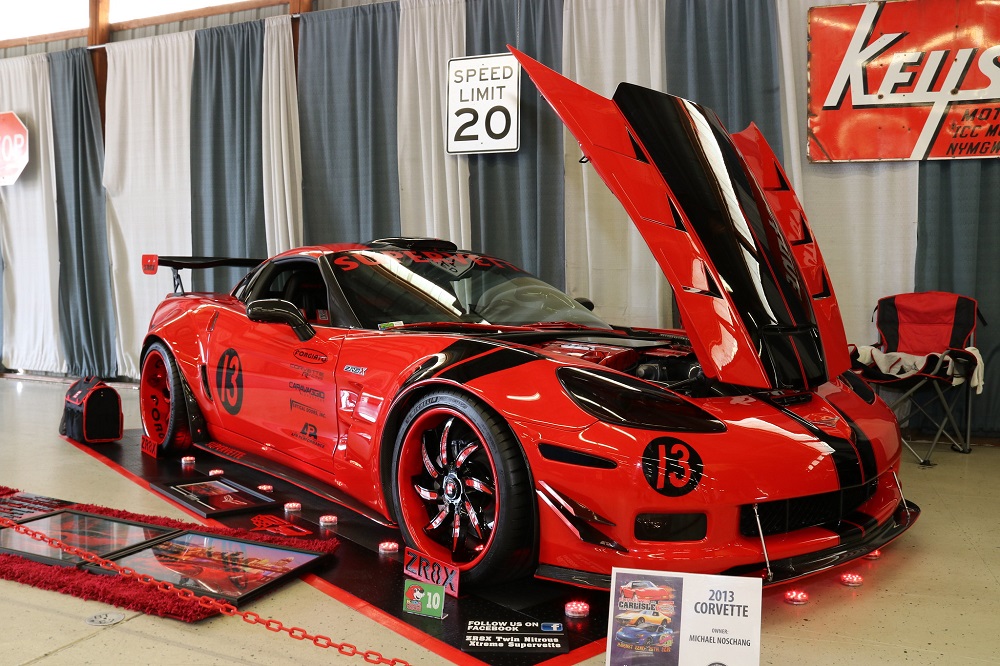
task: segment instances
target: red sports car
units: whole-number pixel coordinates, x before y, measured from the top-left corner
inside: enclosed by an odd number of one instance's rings
[[[607,100],[516,52],[529,75],[579,141],[585,156],[625,207],[672,284],[685,330],[648,330],[606,323],[575,299],[497,257],[460,250],[447,241],[404,238],[296,249],[258,264],[229,294],[177,293],[155,311],[142,352],[140,394],[145,435],[167,453],[195,446],[275,474],[386,524],[398,525],[408,545],[459,567],[467,584],[530,575],[607,588],[612,567],[760,575],[773,582],[802,576],[860,556],[894,539],[912,524],[920,510],[904,500],[898,479],[901,442],[894,414],[850,371],[844,329],[825,265],[783,169],[756,128],[731,136],[709,110],[682,99],[625,83]],[[205,266],[218,262],[161,258],[161,266]]]
[[[672,600],[674,597],[674,590],[668,586],[659,586],[650,581],[642,580],[634,580],[620,587],[622,597],[626,599],[637,599],[653,601],[659,601]]]

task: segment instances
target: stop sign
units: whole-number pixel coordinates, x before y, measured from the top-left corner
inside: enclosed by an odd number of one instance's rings
[[[22,172],[28,162],[28,130],[14,112],[2,112],[0,116],[0,186],[9,185],[15,182]]]

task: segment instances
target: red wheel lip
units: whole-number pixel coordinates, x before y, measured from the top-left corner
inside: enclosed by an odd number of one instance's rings
[[[166,436],[166,424],[164,424],[163,433],[158,435],[152,432],[148,421],[151,417],[148,404],[154,392],[160,395],[164,401],[162,407],[169,421],[170,398],[164,394],[161,387],[153,387],[152,376],[157,370],[150,367],[154,363],[159,363],[158,374],[162,381],[163,388],[167,385],[166,374],[169,367],[162,353],[157,349],[153,349],[148,352],[143,362],[140,374],[139,392],[140,396],[140,413],[144,434],[159,445],[164,443]]]
[[[402,440],[399,465],[396,481],[401,514],[399,523],[409,525],[421,524],[427,520],[424,500],[417,495],[409,479],[424,469],[419,455],[410,455],[413,446],[423,447],[422,435],[425,431],[437,427],[445,418],[456,417],[475,434],[486,454],[495,487],[494,524],[498,520],[501,508],[501,500],[495,462],[481,430],[459,410],[445,405],[437,405],[429,408],[419,414],[409,426]],[[480,553],[469,562],[454,562],[451,558],[451,551],[436,541],[426,536],[418,526],[415,530],[407,529],[418,550],[444,561],[463,571],[471,569],[478,565],[489,552],[496,534],[496,523]],[[414,516],[415,520],[408,520],[408,516]],[[427,425],[433,419],[433,424]]]

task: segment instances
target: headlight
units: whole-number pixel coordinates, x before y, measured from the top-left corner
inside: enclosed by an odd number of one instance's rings
[[[680,432],[716,433],[726,431],[724,424],[696,406],[668,392],[629,376],[601,370],[566,367],[557,369],[557,375],[565,391],[577,405],[587,413],[604,422],[647,429]]]

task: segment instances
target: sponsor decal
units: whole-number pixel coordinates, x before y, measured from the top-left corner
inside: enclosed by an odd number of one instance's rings
[[[292,433],[292,436],[297,439],[322,448],[322,445],[319,440],[318,428],[314,424],[308,423],[304,423],[300,431],[296,433]]]
[[[212,441],[208,443],[206,447],[216,451],[230,458],[241,459],[245,456],[244,452],[238,450],[223,444]]]
[[[216,372],[216,392],[223,407],[229,414],[234,415],[239,413],[242,405],[243,395],[243,379],[241,362],[238,354],[234,349],[230,348],[223,353],[218,362]]]
[[[304,362],[314,364],[325,364],[328,360],[328,356],[320,351],[308,348],[298,348],[293,351],[293,356],[297,359]]]
[[[324,412],[304,403],[299,402],[291,398],[289,401],[290,406],[290,410],[297,411],[301,411],[322,419],[326,418],[325,412]]]
[[[446,594],[457,598],[459,585],[459,570],[453,566],[407,547],[404,552],[404,573],[415,579],[442,586]]]
[[[908,0],[901,2],[878,2],[813,8],[809,10],[809,158],[813,161],[834,161],[900,159],[917,160],[1000,156],[1000,17],[992,1]]]
[[[453,273],[458,266],[462,271],[474,265],[487,268],[498,267],[523,272],[522,270],[510,263],[500,259],[467,253],[448,253],[428,251],[375,251],[365,250],[342,254],[333,259],[333,263],[340,271],[349,271],[364,266],[393,265],[400,263],[432,263]]]
[[[155,274],[158,270],[158,255],[154,254],[145,254],[141,256],[142,269],[145,274]]]
[[[660,494],[673,497],[682,496],[694,490],[701,481],[703,470],[703,463],[701,457],[689,444],[670,437],[662,437],[653,440],[646,446],[641,461],[643,473],[650,486]]]
[[[293,363],[289,366],[294,370],[300,373],[303,378],[310,379],[322,380],[325,374],[323,371]]]
[[[321,390],[301,384],[297,382],[289,382],[289,388],[323,401],[325,398],[325,392]]]
[[[148,414],[152,428],[161,442],[164,438],[169,423],[170,413],[169,409],[161,409],[160,401],[160,397],[154,393],[149,395],[150,404]],[[76,404],[80,404],[81,400],[79,396],[83,393],[82,389],[75,392],[69,401]],[[150,445],[155,448],[158,444],[154,443]]]
[[[362,376],[367,372],[367,367],[358,366],[354,365],[345,365],[343,368],[344,372],[345,372]]]

